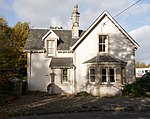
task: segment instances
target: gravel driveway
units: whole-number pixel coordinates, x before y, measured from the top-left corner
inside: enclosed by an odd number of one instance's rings
[[[111,111],[118,112],[116,111],[133,112],[150,111],[150,98],[146,97],[147,98],[132,98],[122,97],[108,98],[104,98],[89,96],[86,97],[82,96],[78,97],[72,96],[51,96],[46,93],[34,92],[32,92],[20,97],[19,99],[15,100],[10,103],[6,105],[1,107],[5,115],[5,116],[10,117],[26,116],[33,115],[43,115],[61,113],[81,112],[99,111],[102,112]]]

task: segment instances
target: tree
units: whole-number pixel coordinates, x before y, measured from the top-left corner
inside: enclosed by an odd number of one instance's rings
[[[9,28],[6,22],[3,18],[0,18],[0,87],[7,81],[10,74],[13,74],[9,72],[7,72],[7,70],[11,71],[9,69],[13,67],[13,63],[12,60],[13,54],[10,52],[13,50],[11,37],[12,33],[10,26]]]
[[[12,28],[14,29],[12,29],[14,37],[15,49],[14,49],[17,55],[16,58],[17,58],[16,61],[16,66],[15,66],[19,73],[20,74],[24,76],[25,76],[27,71],[26,72],[27,64],[27,58],[26,53],[23,52],[23,49],[27,38],[29,33],[29,24],[26,22],[23,23],[19,22]]]
[[[0,53],[0,71],[3,71],[1,72],[0,73],[0,80],[2,76],[3,77],[6,79],[8,79],[5,77],[18,76],[26,76],[26,66],[27,64],[26,59],[26,55],[23,51],[23,48],[25,44],[25,42],[28,36],[29,30],[29,24],[25,22],[24,23],[18,22],[13,28],[8,26],[5,20],[6,19],[0,18]],[[14,72],[10,72],[8,73],[4,72],[4,70],[11,70]]]
[[[3,18],[0,18],[0,47],[1,45],[0,50],[0,68],[3,69],[7,69],[11,63],[10,64],[11,60],[12,54],[10,53],[12,49],[12,40],[10,39],[12,34],[11,35],[12,31],[11,33],[11,28],[8,27],[7,24]]]
[[[143,62],[136,61],[135,66],[138,68],[145,68],[149,66],[147,65]]]

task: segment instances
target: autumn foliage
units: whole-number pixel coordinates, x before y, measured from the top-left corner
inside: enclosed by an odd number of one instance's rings
[[[3,18],[0,18],[0,86],[2,86],[10,77],[14,76],[21,77],[25,77],[26,75],[26,53],[23,52],[23,48],[26,40],[28,36],[29,30],[29,24],[25,22],[23,23],[19,22],[13,27],[9,27],[6,22]]]

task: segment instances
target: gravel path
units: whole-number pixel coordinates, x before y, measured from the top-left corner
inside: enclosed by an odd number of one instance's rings
[[[114,111],[137,112],[142,111],[147,112],[145,111],[150,111],[150,98],[130,98],[124,97],[108,98],[104,98],[88,96],[87,97],[79,96],[81,97],[69,96],[51,96],[46,93],[45,93],[33,92],[35,93],[30,93],[26,95],[22,96],[18,99],[11,102],[11,103],[1,107],[5,113],[6,116],[9,117],[13,117],[35,115],[43,115],[61,113],[81,112],[98,111],[104,112],[109,111]]]

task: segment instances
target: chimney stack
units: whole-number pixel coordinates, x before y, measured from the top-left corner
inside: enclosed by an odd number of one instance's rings
[[[72,22],[72,38],[79,38],[79,15],[80,13],[78,11],[78,7],[77,3],[74,7],[72,14],[72,18],[71,16]]]

